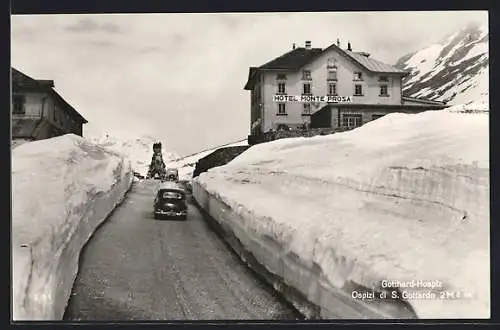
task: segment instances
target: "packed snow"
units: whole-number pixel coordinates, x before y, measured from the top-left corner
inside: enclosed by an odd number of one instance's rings
[[[446,111],[451,112],[457,112],[472,113],[489,112],[489,107],[488,102],[478,101],[476,102],[470,102],[462,104],[455,105],[450,107],[446,109]]]
[[[96,228],[122,200],[132,181],[130,162],[125,160],[121,155],[91,143],[76,135],[70,134],[64,136],[22,144],[12,151],[12,254],[13,276],[13,320],[58,320],[62,319],[78,268],[79,252]]]
[[[245,218],[244,228],[265,240],[268,236],[284,247],[285,253],[294,252],[306,265],[317,263],[332,286],[341,288],[349,281],[381,290],[381,281],[440,281],[441,287],[402,290],[414,296],[409,301],[420,318],[490,318],[489,179],[488,113],[472,114],[444,110],[410,114],[389,114],[352,131],[325,136],[284,139],[254,146],[226,165],[211,169],[194,180]],[[449,295],[463,293],[460,299],[440,299],[447,291]],[[421,294],[436,295],[435,299],[424,299]]]
[[[15,138],[17,139],[12,139],[11,144],[11,149],[13,149],[17,147],[26,143],[28,143],[32,141],[28,139],[19,139]]]

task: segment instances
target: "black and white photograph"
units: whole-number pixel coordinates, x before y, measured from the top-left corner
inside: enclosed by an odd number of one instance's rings
[[[265,12],[48,14],[11,15],[11,221],[12,317],[14,321],[195,321],[408,320],[439,320],[490,319],[491,307],[490,249],[489,34],[488,11],[453,11]]]

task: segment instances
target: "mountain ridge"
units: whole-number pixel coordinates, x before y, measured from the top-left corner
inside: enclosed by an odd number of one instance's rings
[[[446,102],[451,105],[473,103],[488,103],[489,93],[489,34],[487,25],[471,24],[460,30],[447,36],[428,46],[405,55],[396,62],[395,67],[412,72],[407,76],[403,78],[403,95],[408,96]]]

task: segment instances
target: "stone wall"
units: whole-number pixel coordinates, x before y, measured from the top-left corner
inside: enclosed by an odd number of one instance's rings
[[[232,147],[226,147],[220,148],[208,155],[198,160],[195,169],[193,173],[193,178],[198,176],[199,174],[207,171],[211,168],[224,165],[249,148],[251,146],[234,146]]]
[[[316,128],[312,129],[299,129],[291,130],[273,131],[269,131],[260,135],[256,136],[249,135],[248,142],[250,145],[272,141],[285,138],[302,137],[310,137],[320,135],[327,135],[348,130],[348,128]]]

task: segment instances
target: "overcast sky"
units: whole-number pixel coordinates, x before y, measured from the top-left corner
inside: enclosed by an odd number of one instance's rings
[[[340,38],[343,47],[350,41],[354,50],[370,52],[374,58],[393,65],[400,57],[434,42],[470,23],[487,24],[487,12],[438,12],[374,12],[352,13],[184,14],[36,15],[12,17],[12,66],[35,79],[54,79],[56,90],[88,120],[87,132],[104,131],[120,137],[127,136],[133,138],[142,134],[152,135],[168,142],[165,147],[182,155],[198,151],[207,147],[246,138],[249,131],[250,92],[243,90],[250,66],[258,66],[290,50],[293,42],[302,47],[305,40],[311,40],[313,47],[326,47]]]

